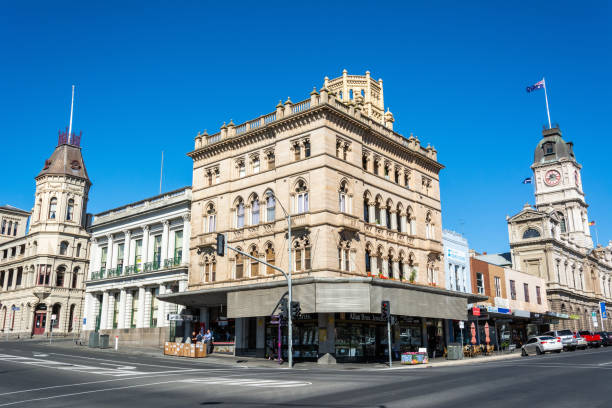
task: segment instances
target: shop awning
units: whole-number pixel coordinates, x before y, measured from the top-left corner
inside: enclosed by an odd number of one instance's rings
[[[449,291],[439,288],[371,278],[308,278],[293,280],[293,299],[300,302],[302,313],[335,313],[342,312],[365,313],[380,313],[381,300],[389,300],[391,304],[391,314],[398,315],[461,320],[467,319],[466,304],[474,299],[481,300],[482,296],[465,293]],[[274,281],[263,283],[207,289],[160,295],[158,299],[192,307],[210,306],[222,304],[227,305],[228,317],[234,318],[241,317],[270,316],[273,312],[279,300],[287,290],[286,281]]]

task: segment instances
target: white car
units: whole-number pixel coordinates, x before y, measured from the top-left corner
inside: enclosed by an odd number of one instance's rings
[[[578,334],[576,334],[575,337],[576,337],[577,345],[577,349],[585,350],[588,348],[588,344],[586,340]]]
[[[550,336],[537,336],[529,339],[527,343],[522,346],[522,355],[527,356],[530,354],[543,354],[547,352],[554,352],[559,353],[563,350],[563,345],[560,339]]]

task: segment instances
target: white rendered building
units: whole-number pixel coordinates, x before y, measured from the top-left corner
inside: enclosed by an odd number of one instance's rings
[[[86,284],[84,333],[96,330],[103,334],[118,335],[121,343],[152,345],[164,344],[169,334],[168,314],[177,312],[176,306],[156,299],[159,294],[175,293],[186,289],[188,278],[191,188],[186,187],[107,211],[96,215],[89,229],[92,236],[90,266]]]

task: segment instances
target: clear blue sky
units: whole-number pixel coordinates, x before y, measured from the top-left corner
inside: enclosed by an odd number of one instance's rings
[[[279,99],[305,100],[313,86],[321,87],[324,76],[337,77],[345,67],[351,73],[361,74],[368,70],[384,80],[385,101],[396,117],[396,130],[407,136],[413,131],[423,142],[435,144],[445,168],[441,175],[443,226],[465,233],[476,251],[507,251],[506,215],[518,213],[526,201],[533,203],[533,188],[520,182],[532,174],[529,167],[546,118],[543,92],[525,93],[525,87],[547,77],[552,119],[560,124],[566,140],[574,141],[577,158],[584,167],[583,178],[591,218],[597,221],[600,243],[612,238],[610,157],[612,142],[608,125],[611,117],[611,7],[608,1],[492,2],[423,2],[395,5],[390,2],[258,2],[254,5],[225,2],[153,1],[141,2],[27,2],[4,2],[1,15],[0,112],[2,130],[0,203],[29,209],[33,206],[34,178],[56,145],[58,130],[68,125],[71,84],[77,84],[74,129],[83,131],[83,151],[92,186],[88,211],[95,213],[158,193],[160,152],[165,151],[164,191],[191,184],[191,161],[186,155],[198,130],[216,131],[223,121],[241,122],[272,111]]]

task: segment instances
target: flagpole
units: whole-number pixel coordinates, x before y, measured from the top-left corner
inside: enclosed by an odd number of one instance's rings
[[[72,128],[73,118],[73,111],[74,97],[75,85],[72,85],[72,90],[71,109],[70,115],[69,130],[67,142],[70,143],[71,143]]]
[[[548,120],[549,125],[549,129],[552,129],[550,116],[549,110],[549,106],[548,102],[546,86],[545,79],[544,77],[542,81],[543,82],[545,94],[546,105]]]

